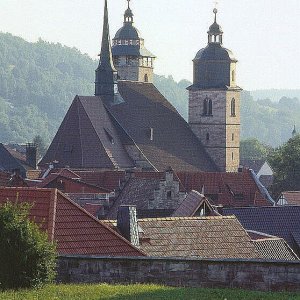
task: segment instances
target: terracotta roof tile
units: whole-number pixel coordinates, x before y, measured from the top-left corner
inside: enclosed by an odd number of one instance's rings
[[[41,225],[41,228],[48,231],[49,240],[57,240],[57,249],[60,254],[81,254],[98,255],[127,256],[139,256],[144,255],[141,251],[134,247],[129,242],[103,223],[95,218],[59,191],[52,189],[20,188],[0,188],[0,203],[5,203],[8,199],[12,201],[27,202],[33,204],[33,208],[30,211],[30,217],[37,223]]]
[[[282,194],[287,202],[289,206],[290,205],[300,205],[300,191],[284,191],[286,192],[282,192]]]

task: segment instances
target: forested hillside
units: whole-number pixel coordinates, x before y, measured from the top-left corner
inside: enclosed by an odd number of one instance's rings
[[[41,40],[35,43],[30,43],[20,38],[8,34],[0,33],[0,142],[23,142],[32,141],[35,135],[41,135],[47,143],[51,141],[71,102],[76,94],[85,95],[93,95],[94,89],[94,71],[97,65],[97,61],[92,60],[89,56],[82,54],[76,49],[67,47],[60,44],[47,43]],[[243,92],[242,101],[242,138],[255,137],[265,143],[276,146],[290,138],[294,123],[300,128],[300,101],[296,98],[283,98],[276,103],[269,99],[254,101],[249,92]],[[177,109],[187,119],[188,99],[188,94],[185,88],[191,84],[187,80],[183,80],[178,83],[174,81],[172,77],[155,76],[155,85]],[[270,96],[264,98],[270,98],[272,94],[270,90]]]

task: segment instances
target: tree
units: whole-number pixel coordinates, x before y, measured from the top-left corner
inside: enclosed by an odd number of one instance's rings
[[[52,281],[55,275],[56,250],[53,243],[48,242],[47,234],[41,231],[37,224],[28,219],[30,205],[25,203],[19,204],[8,202],[0,207],[0,288],[5,289],[33,287]]]
[[[272,191],[274,196],[278,196],[282,191],[292,190],[293,191],[300,190],[300,135],[296,135],[296,136],[292,138],[286,143],[282,146],[276,149],[269,157],[269,161],[273,169],[275,174],[274,183],[272,186]]]
[[[240,143],[240,153],[241,159],[257,160],[262,159],[266,159],[268,155],[271,150],[271,148],[263,144],[258,140],[254,138],[248,138],[250,139],[242,140]]]

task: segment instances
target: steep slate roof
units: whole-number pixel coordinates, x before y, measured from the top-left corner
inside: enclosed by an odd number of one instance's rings
[[[138,215],[139,217],[139,211],[148,209],[148,201],[154,198],[154,191],[159,187],[160,179],[132,178],[130,178],[114,203],[107,216],[108,219],[116,219],[119,206],[122,205],[136,205]]]
[[[260,170],[266,161],[267,160],[261,160],[263,159],[257,160],[251,160],[243,159],[240,161],[240,165],[242,165],[244,167],[250,168],[257,174]]]
[[[216,215],[216,213],[206,197],[198,192],[193,190],[192,190],[183,201],[175,211],[172,215],[174,217],[190,217],[194,216],[197,211],[200,207],[201,205],[205,205],[207,210],[209,211],[209,215]]]
[[[88,97],[76,96],[46,154],[39,165],[44,166],[49,162],[58,161],[58,167],[84,168],[119,169],[133,168],[134,164],[125,149],[125,145],[135,146],[136,152],[140,154],[153,170],[163,171],[170,166],[175,170],[212,171],[217,171],[218,169],[186,122],[175,109],[158,91],[153,84],[127,81],[119,81],[118,85],[120,93],[124,101],[118,104],[110,105],[105,97]],[[150,127],[154,130],[153,140],[150,139]]]
[[[298,256],[297,256],[285,241],[281,238],[268,238],[266,239],[261,239],[253,241],[256,249],[265,259],[284,260],[299,260]]]
[[[125,101],[117,105],[109,106],[109,111],[139,148],[145,156],[158,171],[164,171],[170,166],[176,171],[182,170],[207,171],[217,171],[217,168],[211,159],[205,151],[201,143],[194,134],[187,123],[179,114],[173,106],[163,97],[153,84],[127,81],[119,81],[118,85],[120,93]],[[150,140],[150,128],[153,128],[153,141]]]
[[[17,188],[0,188],[0,204],[6,203],[7,199],[11,201],[26,202],[34,204],[30,211],[30,218],[40,225],[42,229],[48,232],[49,240],[57,240],[57,249],[59,254],[97,255],[124,256],[144,256],[142,252],[133,246],[125,239],[118,234],[109,227],[89,214],[82,208],[56,189]]]
[[[250,238],[244,229],[235,217],[206,217],[172,218],[150,219],[142,219],[137,221],[142,232],[140,238],[140,248],[150,256],[179,257],[225,258],[259,258],[261,257],[255,248]]]
[[[44,165],[55,160],[58,161],[57,167],[71,166],[73,168],[102,168],[113,169],[118,167],[123,168],[128,168],[133,167],[133,163],[129,157],[122,144],[119,136],[106,110],[100,97],[88,97],[76,96],[63,121],[47,152],[40,163],[40,165]]]
[[[283,238],[296,253],[298,256],[300,253],[300,206],[277,206],[273,207],[255,207],[233,208],[226,208],[222,211],[224,215],[235,215],[241,223],[246,230],[252,230],[262,232]]]
[[[6,187],[7,186],[8,186],[9,181],[11,177],[11,174],[7,172],[0,171],[0,186]]]
[[[5,171],[11,172],[15,169],[19,169],[20,170],[20,174],[24,177],[26,177],[26,168],[24,162],[19,160],[13,156],[11,152],[6,148],[6,146],[1,143],[0,144],[0,170]]]
[[[272,205],[263,196],[258,187],[249,170],[237,173],[220,173],[182,172],[177,172],[177,175],[183,185],[187,191],[195,190],[199,192],[204,191],[204,195],[208,197],[211,203],[216,205],[221,204],[224,206],[261,206]]]

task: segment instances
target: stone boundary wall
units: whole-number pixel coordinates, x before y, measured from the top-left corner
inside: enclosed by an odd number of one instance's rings
[[[156,257],[110,257],[76,256],[60,256],[58,260],[58,272],[57,281],[64,283],[105,283],[118,284],[141,283],[156,283],[171,286],[186,287],[237,288],[266,291],[300,291],[300,262],[284,261],[272,261],[258,260],[224,259],[217,260],[205,259],[160,258]]]

